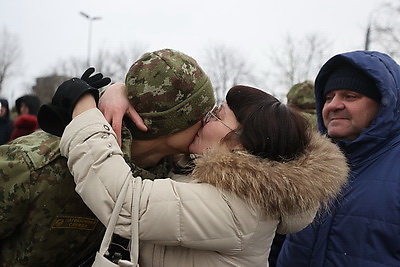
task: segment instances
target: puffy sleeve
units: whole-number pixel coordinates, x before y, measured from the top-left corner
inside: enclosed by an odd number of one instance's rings
[[[294,233],[300,231],[310,224],[314,219],[319,207],[315,207],[314,209],[311,209],[305,212],[294,215],[286,216],[282,216],[279,224],[277,228],[277,232],[280,234],[285,234]]]
[[[250,207],[243,200],[228,192],[221,192],[209,184],[177,182],[170,179],[143,180],[139,208],[139,238],[156,244],[169,245],[178,245],[198,249],[204,249],[228,252],[234,252],[242,249],[244,240],[248,240],[258,227],[260,212]],[[77,192],[88,206],[105,225],[107,225],[113,206],[126,179],[139,179],[133,178],[128,165],[123,161],[122,153],[116,141],[115,134],[98,109],[93,109],[83,113],[75,118],[65,130],[60,143],[61,154],[68,157],[68,166],[75,179]],[[116,233],[126,238],[130,238],[130,213],[132,202],[132,188],[130,188],[117,224]]]

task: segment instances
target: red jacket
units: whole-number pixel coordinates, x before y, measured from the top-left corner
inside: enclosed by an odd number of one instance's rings
[[[14,123],[14,128],[11,135],[11,139],[9,140],[13,140],[21,136],[27,135],[35,131],[39,128],[37,117],[34,115],[26,114],[22,114],[17,117]]]

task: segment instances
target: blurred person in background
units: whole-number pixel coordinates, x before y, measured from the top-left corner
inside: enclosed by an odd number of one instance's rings
[[[38,111],[40,107],[40,101],[38,97],[34,95],[25,95],[15,100],[15,107],[18,115],[14,122],[14,127],[10,139],[10,141],[22,136],[28,135],[39,129],[39,126],[37,118]]]
[[[9,107],[8,100],[4,99],[5,98],[0,98],[0,145],[7,143],[10,139],[13,128],[13,122],[10,117],[10,111]]]
[[[27,114],[33,115],[37,116],[41,103],[39,98],[35,95],[26,95],[19,97],[15,102],[15,107],[18,114],[18,115]]]
[[[307,118],[313,128],[313,129],[317,130],[316,104],[315,102],[314,87],[313,82],[309,81],[304,81],[296,84],[291,87],[287,94],[287,104],[298,111]]]

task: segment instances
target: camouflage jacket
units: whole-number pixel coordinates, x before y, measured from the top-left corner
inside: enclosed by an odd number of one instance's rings
[[[0,262],[2,266],[74,266],[83,259],[96,252],[103,237],[104,227],[84,203],[75,191],[74,181],[67,167],[66,159],[59,154],[59,138],[42,131],[38,131],[18,139],[9,144],[0,146],[0,249]],[[169,169],[165,160],[159,165],[150,170],[144,170],[130,163],[133,174],[149,179],[166,177]],[[127,132],[125,128],[123,149],[126,162],[130,162],[130,151],[131,139],[126,139]]]

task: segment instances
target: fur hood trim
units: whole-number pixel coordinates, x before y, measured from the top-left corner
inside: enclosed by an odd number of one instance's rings
[[[310,143],[304,154],[294,160],[283,163],[259,158],[244,151],[230,151],[222,145],[209,150],[200,158],[196,159],[196,166],[193,172],[193,177],[196,181],[211,184],[219,189],[235,193],[251,205],[255,205],[264,209],[266,214],[272,216],[284,216],[296,214],[310,210],[320,206],[327,207],[330,201],[335,199],[346,182],[349,170],[345,157],[338,147],[327,138],[317,133],[313,133]]]

